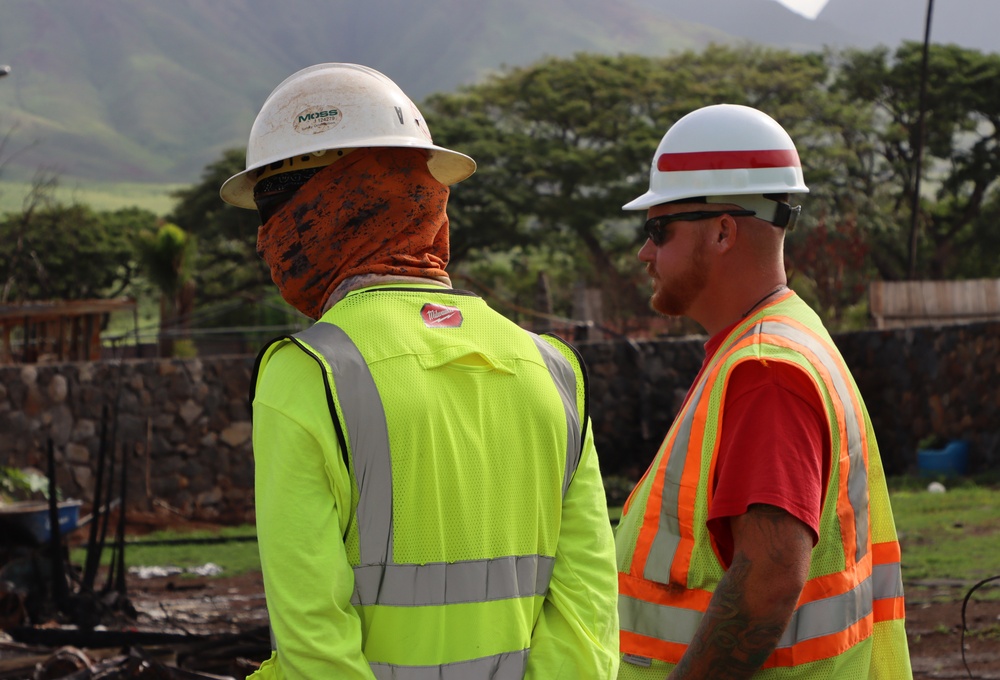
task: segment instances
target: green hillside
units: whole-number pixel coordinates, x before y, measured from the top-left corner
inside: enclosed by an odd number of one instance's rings
[[[798,50],[852,42],[854,33],[889,36],[893,13],[908,0],[874,0],[864,27],[853,20],[866,0],[830,0],[818,21],[808,21],[773,0],[484,0],[425,0],[382,0],[318,2],[314,0],[169,0],[161,3],[126,0],[3,0],[0,4],[0,63],[13,67],[0,86],[0,210],[19,209],[25,186],[39,170],[58,176],[66,192],[112,207],[131,199],[160,213],[170,208],[160,185],[195,184],[205,167],[229,148],[242,147],[256,111],[273,86],[297,69],[322,61],[346,61],[367,64],[388,74],[418,102],[434,92],[450,92],[503,69],[532,63],[546,56],[567,57],[579,52],[666,55],[681,50],[746,40]],[[936,19],[936,37],[954,40],[957,29],[968,35],[968,18],[946,15]],[[984,10],[997,0],[965,0]],[[921,12],[905,16],[909,33]]]
[[[136,206],[150,211],[160,216],[165,216],[172,211],[175,201],[169,194],[185,185],[179,184],[151,184],[120,182],[75,182],[62,184],[55,190],[55,199],[66,204],[79,203],[87,205],[98,211],[111,211],[121,208]],[[0,182],[0,215],[13,212],[20,212],[24,207],[24,200],[32,188],[29,182]]]
[[[661,10],[642,6],[634,0],[610,3],[593,0],[509,0],[502,2],[375,0],[363,3],[317,3],[312,0],[217,2],[181,0],[159,3],[124,0],[5,0],[0,6],[0,62],[12,65],[12,72],[0,81],[0,160],[3,181],[26,182],[40,169],[86,183],[195,183],[202,169],[226,149],[243,145],[256,111],[272,87],[293,71],[319,61],[350,61],[372,65],[394,78],[418,101],[434,91],[451,91],[463,83],[472,83],[504,65],[524,65],[545,56],[568,56],[578,51],[663,53],[732,39],[716,29],[667,17]]]

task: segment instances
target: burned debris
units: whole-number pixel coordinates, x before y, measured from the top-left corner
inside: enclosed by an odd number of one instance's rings
[[[190,583],[178,586],[171,582],[157,592],[130,593],[126,563],[126,456],[107,455],[103,431],[91,514],[80,519],[80,501],[59,501],[55,481],[55,460],[51,440],[48,447],[47,493],[43,497],[0,504],[0,680],[88,680],[107,679],[166,680],[242,678],[255,670],[257,661],[269,655],[269,635],[262,595],[200,594],[211,587]],[[71,543],[86,550],[82,566],[73,565],[69,557]],[[109,567],[100,566],[105,549],[112,551]],[[87,528],[87,540],[69,538]],[[241,597],[244,615],[234,604]]]

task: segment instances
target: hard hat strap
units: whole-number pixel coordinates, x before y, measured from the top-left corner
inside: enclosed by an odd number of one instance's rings
[[[706,196],[705,203],[732,204],[756,212],[756,217],[782,228],[793,229],[801,212],[801,206],[791,206],[787,203],[772,200],[761,195],[721,195],[717,196]]]

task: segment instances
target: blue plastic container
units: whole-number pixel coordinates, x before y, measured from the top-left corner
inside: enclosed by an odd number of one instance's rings
[[[0,526],[6,525],[4,530],[17,536],[26,538],[38,544],[43,544],[49,541],[51,534],[51,527],[48,501],[27,501],[0,506]],[[57,509],[60,533],[64,535],[76,529],[79,521],[79,510],[83,502],[76,500],[58,502]]]
[[[932,449],[918,450],[918,469],[921,475],[926,477],[939,476],[960,476],[966,474],[968,462],[968,442],[961,440],[950,440],[943,449]]]

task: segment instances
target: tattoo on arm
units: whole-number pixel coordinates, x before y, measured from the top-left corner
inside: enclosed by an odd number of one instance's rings
[[[756,505],[743,517],[744,529],[753,540],[752,556],[745,550],[737,550],[728,569],[718,584],[700,625],[686,653],[669,677],[673,680],[704,678],[724,680],[743,680],[751,677],[773,652],[787,625],[808,569],[808,557],[812,548],[811,537],[807,530],[791,526],[788,522],[799,522],[786,512],[772,506]],[[748,601],[748,593],[759,588],[761,577],[798,584],[782,591],[765,611],[754,611],[754,604]]]
[[[753,621],[743,610],[745,583],[751,564],[743,552],[733,556],[732,564],[715,591],[704,619],[689,649],[670,677],[675,679],[702,677],[723,680],[736,680],[750,677],[764,662],[773,650],[788,621]]]

